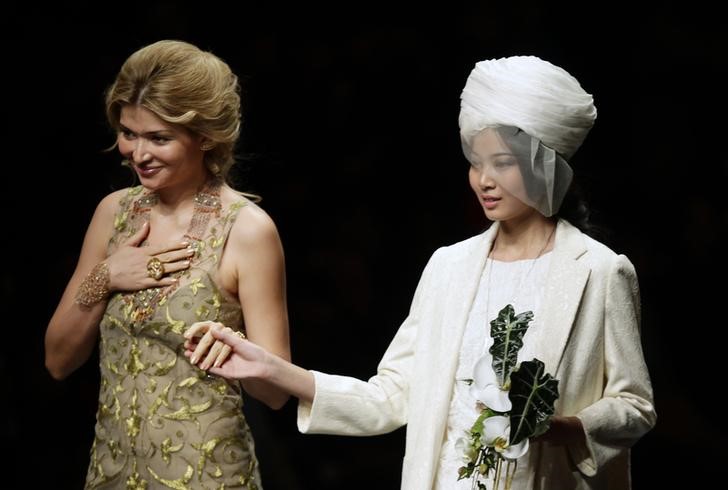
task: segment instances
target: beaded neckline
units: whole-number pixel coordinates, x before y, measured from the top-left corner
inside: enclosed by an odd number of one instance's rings
[[[194,197],[194,205],[193,214],[187,231],[183,236],[195,240],[201,240],[204,235],[210,218],[213,214],[218,218],[222,207],[220,196],[221,182],[214,180],[206,183]],[[132,213],[135,218],[143,217],[147,218],[151,210],[158,202],[159,198],[156,192],[147,192],[134,202]]]
[[[202,241],[210,220],[214,216],[219,219],[222,208],[220,195],[221,183],[218,179],[206,183],[195,196],[193,214],[184,237],[190,240],[190,246],[195,252],[189,261],[193,262],[199,258],[202,248]],[[169,286],[150,288],[136,291],[123,297],[127,305],[133,321],[140,322],[150,317],[154,312],[159,304],[163,304],[167,297],[179,287],[180,280]],[[148,221],[151,210],[159,201],[158,195],[154,192],[147,192],[133,202],[131,213],[133,221],[137,223]],[[170,275],[179,279],[190,271],[183,270]]]

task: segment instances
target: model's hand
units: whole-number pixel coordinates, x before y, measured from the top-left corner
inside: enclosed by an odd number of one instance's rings
[[[260,347],[245,339],[243,335],[220,323],[214,322],[196,322],[185,333],[185,356],[190,358],[191,363],[214,374],[237,379],[262,378],[266,369],[268,353]]]
[[[152,287],[162,287],[174,284],[176,279],[168,276],[168,274],[188,268],[194,251],[189,248],[189,243],[180,241],[161,246],[139,247],[149,233],[149,224],[145,223],[138,232],[133,235],[112,254],[105,261],[109,268],[109,290],[135,291]],[[150,260],[159,259],[157,266],[161,276],[156,280],[149,271]]]

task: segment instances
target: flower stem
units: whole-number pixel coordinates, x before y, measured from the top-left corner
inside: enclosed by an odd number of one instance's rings
[[[498,490],[500,481],[502,463],[502,459],[499,457],[497,458],[494,485],[493,490]]]
[[[517,461],[513,462],[509,460],[506,467],[506,475],[505,490],[511,490],[512,482],[514,474],[516,469]],[[511,469],[512,466],[512,471]]]

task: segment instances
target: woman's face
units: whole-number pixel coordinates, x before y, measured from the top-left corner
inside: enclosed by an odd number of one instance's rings
[[[120,119],[120,129],[117,140],[120,153],[128,160],[139,177],[141,184],[147,188],[154,190],[171,187],[189,185],[198,185],[207,176],[203,160],[204,152],[200,149],[203,138],[180,126],[167,123],[146,108],[135,105],[127,105],[121,108]]]
[[[525,203],[527,196],[518,162],[515,156],[495,129],[484,129],[470,141],[470,161],[469,182],[481,205],[487,218],[492,221],[507,221],[512,219],[525,217],[532,213],[538,213],[534,208]]]

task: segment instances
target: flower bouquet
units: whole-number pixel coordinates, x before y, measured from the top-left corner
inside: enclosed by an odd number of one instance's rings
[[[517,363],[518,353],[523,344],[523,338],[533,317],[531,310],[515,315],[513,306],[509,304],[500,311],[496,319],[490,322],[493,344],[475,365],[473,379],[469,380],[471,392],[477,400],[479,414],[472,427],[468,437],[458,441],[458,447],[464,454],[465,466],[459,467],[459,479],[473,478],[473,489],[487,490],[483,481],[493,475],[493,490],[497,490],[503,475],[505,479],[505,489],[509,490],[517,465],[517,459],[528,451],[529,439],[544,433],[548,428],[550,419],[554,412],[554,404],[558,396],[558,381],[545,371],[544,363],[537,359]]]

